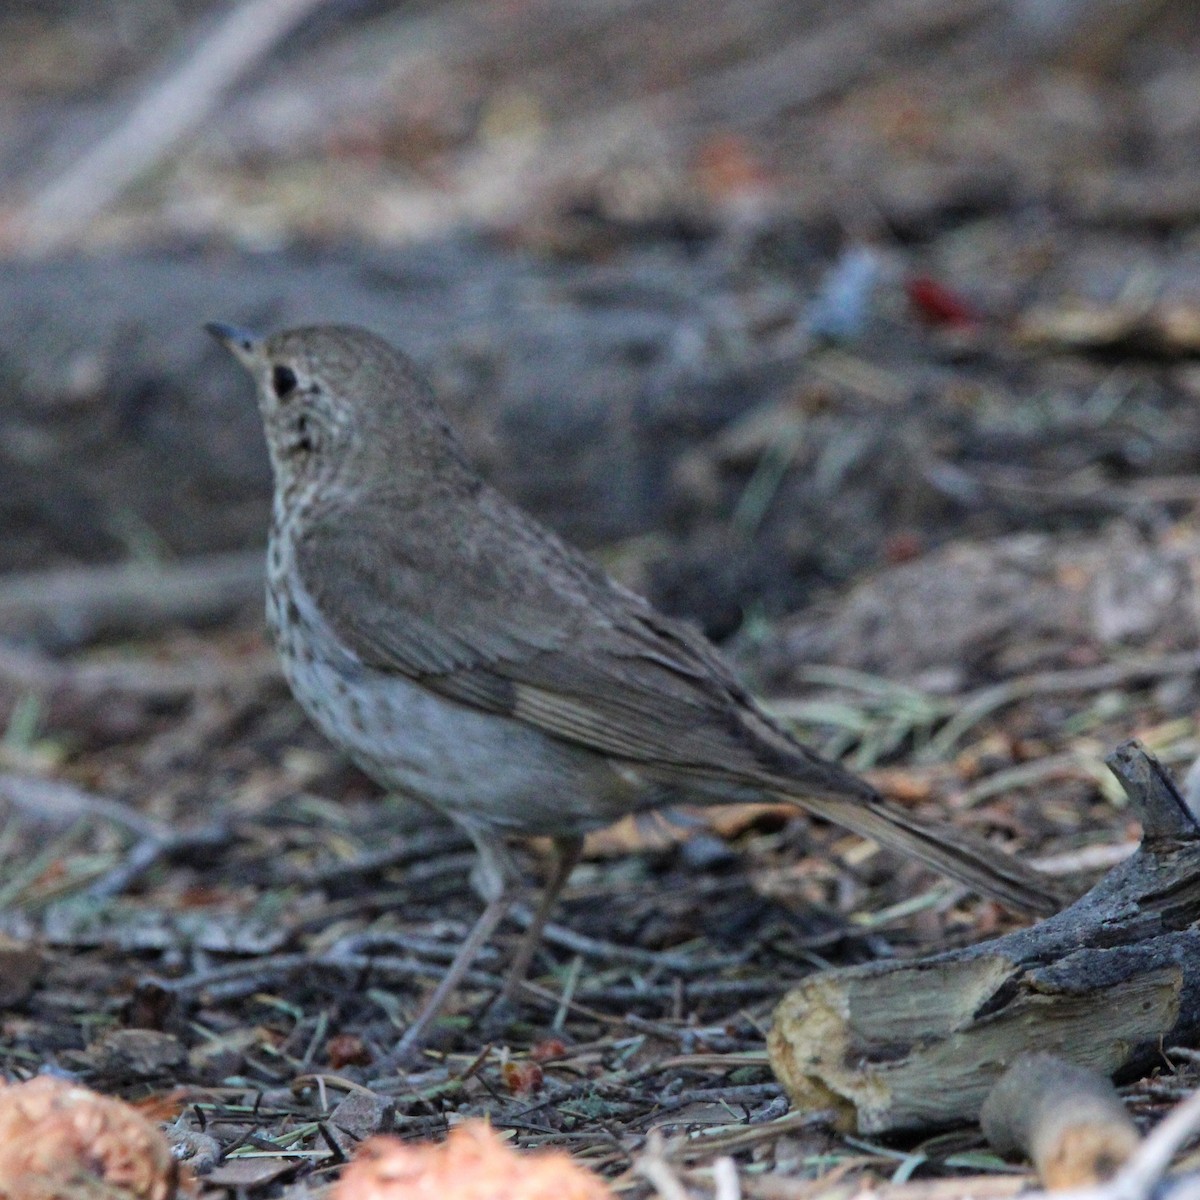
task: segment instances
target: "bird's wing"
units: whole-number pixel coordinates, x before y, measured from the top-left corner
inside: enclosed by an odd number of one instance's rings
[[[451,544],[455,504],[432,504],[393,523],[331,516],[313,521],[296,544],[297,566],[307,590],[338,636],[368,668],[400,673],[446,696],[487,711],[515,717],[580,746],[631,761],[749,779],[763,771],[764,744],[778,739],[781,754],[805,756],[804,751],[769,725],[713,648],[688,626],[657,614],[645,601],[610,581],[597,567],[488,489],[472,499],[474,533]]]
[[[512,716],[570,743],[629,763],[652,778],[748,784],[785,797],[814,813],[915,856],[1018,909],[1049,912],[1060,903],[1053,884],[1018,860],[945,826],[927,824],[882,798],[865,781],[807,750],[769,721],[708,642],[686,625],[663,616],[487,488],[472,500],[474,533],[451,546],[455,505],[444,504],[405,514],[400,524],[325,519],[313,522],[296,548],[300,576],[326,620],[366,667],[418,680],[439,694],[496,714]]]

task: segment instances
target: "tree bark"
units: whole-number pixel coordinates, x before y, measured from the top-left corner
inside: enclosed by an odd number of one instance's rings
[[[944,1126],[976,1119],[987,1094],[1003,1071],[1022,1053],[1043,1049],[1108,1075],[1136,1072],[1161,1059],[1162,1049],[1200,1032],[1200,875],[1200,827],[1164,769],[1134,741],[1121,746],[1108,760],[1144,824],[1142,847],[1069,908],[1032,927],[980,945],[911,962],[882,962],[818,973],[788,994],[778,1006],[768,1044],[774,1070],[799,1108],[837,1108],[846,1124],[870,1133]]]

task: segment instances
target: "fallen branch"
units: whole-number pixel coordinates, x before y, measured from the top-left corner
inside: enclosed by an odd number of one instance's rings
[[[837,1108],[843,1122],[865,1132],[936,1127],[977,1119],[986,1095],[1006,1066],[1028,1050],[1050,1047],[1070,1061],[1109,1074],[1134,1071],[1157,1060],[1160,1044],[1187,1043],[1200,1028],[1200,931],[1193,927],[1200,914],[1200,828],[1162,767],[1135,743],[1127,743],[1107,759],[1144,824],[1142,847],[1070,908],[1032,927],[980,945],[911,962],[880,962],[814,974],[780,1002],[768,1043],[772,1065],[798,1108]]]
[[[258,605],[262,594],[264,562],[261,550],[201,557],[177,564],[128,563],[9,575],[0,582],[0,637],[17,640],[31,639],[48,648],[64,651],[102,638],[150,633],[172,624],[208,625],[217,623],[251,604]]]
[[[119,825],[135,835],[137,840],[117,865],[89,885],[85,894],[96,899],[110,898],[124,891],[159,862],[198,851],[210,853],[232,841],[234,834],[229,823],[220,821],[187,829],[175,829],[144,815],[131,806],[101,795],[88,792],[68,782],[4,772],[0,777],[0,804],[6,803],[51,826],[66,827],[86,819],[98,819]]]
[[[45,252],[65,244],[92,218],[109,205],[125,188],[151,169],[214,109],[223,94],[323,0],[250,0],[232,11],[212,35],[187,59],[158,84],[148,89],[122,123],[30,202],[17,219],[17,228],[32,248]]]
[[[1170,1177],[1165,1174],[1174,1156],[1200,1129],[1200,1092],[1196,1092],[1176,1107],[1141,1144],[1118,1174],[1107,1182],[1093,1186],[1049,1192],[1027,1190],[1027,1180],[1019,1176],[988,1175],[878,1184],[853,1188],[840,1183],[839,1168],[815,1179],[785,1179],[776,1175],[756,1176],[747,1174],[741,1183],[747,1200],[815,1200],[819,1197],[835,1195],[874,1200],[962,1200],[963,1196],[981,1200],[1000,1200],[1020,1193],[1024,1200],[1152,1200],[1195,1200],[1200,1194],[1200,1174],[1193,1172]]]
[[[227,688],[252,688],[282,678],[277,655],[268,650],[233,660],[211,661],[199,658],[187,662],[165,663],[149,660],[101,662],[59,662],[38,653],[21,650],[0,641],[0,688],[42,696],[66,695],[91,701],[104,694],[117,694],[145,701],[160,701],[178,699]]]
[[[1045,1187],[1055,1190],[1097,1184],[1110,1180],[1139,1147],[1139,1134],[1109,1078],[1045,1052],[1020,1056],[998,1081],[983,1104],[980,1121],[987,1140],[1001,1154],[1019,1153],[1032,1161]]]

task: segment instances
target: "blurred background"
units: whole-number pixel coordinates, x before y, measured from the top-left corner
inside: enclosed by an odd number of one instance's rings
[[[1132,480],[1190,472],[1197,456],[1196,222],[1200,211],[1200,22],[1191,6],[1166,0],[878,0],[862,4],[628,0],[388,3],[360,0],[8,2],[0,10],[3,227],[0,567],[17,570],[81,562],[155,561],[262,544],[268,479],[247,386],[196,331],[207,318],[271,329],[302,321],[353,321],[377,329],[423,362],[487,472],[506,490],[611,562],[659,603],[727,637],[753,616],[793,612],[882,562],[915,556],[961,534],[1096,525],[1127,505]]]

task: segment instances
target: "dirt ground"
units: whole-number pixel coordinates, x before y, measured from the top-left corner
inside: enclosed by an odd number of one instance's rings
[[[250,398],[194,331],[202,319],[319,320],[339,269],[335,318],[374,321],[427,365],[486,473],[664,607],[700,622],[801,737],[927,815],[952,820],[1083,888],[1136,844],[1138,829],[1102,759],[1135,736],[1182,776],[1200,752],[1196,562],[1200,561],[1200,13],[1182,0],[1081,0],[1074,5],[956,0],[718,4],[715,0],[319,4],[289,32],[279,30],[205,111],[126,183],[111,162],[81,188],[58,188],[146,91],[179,76],[227,11],[215,3],[103,4],[8,5],[0,15],[0,118],[13,133],[0,153],[2,442],[0,660],[0,1075],[15,1080],[48,1070],[134,1101],[167,1125],[203,1196],[323,1196],[361,1139],[381,1130],[424,1139],[480,1114],[523,1147],[561,1145],[632,1198],[666,1194],[645,1172],[647,1134],[689,1196],[716,1195],[715,1163],[732,1156],[745,1197],[814,1197],[841,1188],[1009,1196],[1028,1174],[993,1154],[974,1125],[869,1140],[792,1109],[765,1056],[772,1009],[790,985],[821,968],[962,946],[1016,927],[1019,919],[880,849],[774,806],[684,813],[596,834],[569,884],[518,1010],[498,1011],[496,992],[530,906],[505,923],[411,1075],[374,1072],[477,913],[466,838],[410,801],[381,794],[311,729],[283,685],[261,627],[258,568],[270,493]],[[1118,1082],[1143,1129],[1195,1085],[1195,1055],[1164,1044],[1157,1065]],[[531,880],[547,866],[537,845],[527,853]],[[200,311],[220,296],[245,311]]]

